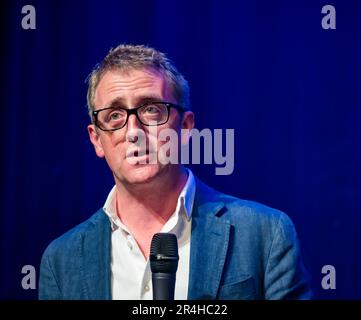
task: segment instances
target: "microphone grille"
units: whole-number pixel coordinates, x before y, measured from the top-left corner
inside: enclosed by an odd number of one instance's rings
[[[169,233],[156,233],[152,239],[150,251],[150,265],[152,273],[175,273],[177,270],[179,257],[178,254],[178,249],[177,238],[175,234]]]

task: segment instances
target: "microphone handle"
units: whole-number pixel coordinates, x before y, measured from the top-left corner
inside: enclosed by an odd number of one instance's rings
[[[175,283],[176,279],[176,274],[174,273],[152,273],[153,298],[153,300],[174,300]]]

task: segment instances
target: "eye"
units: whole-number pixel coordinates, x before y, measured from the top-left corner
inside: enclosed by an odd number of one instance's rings
[[[110,116],[111,120],[116,120],[120,118],[120,113],[118,112],[113,112]]]
[[[159,108],[155,105],[148,105],[144,110],[145,113],[152,114],[156,114],[160,112]]]
[[[109,113],[107,118],[109,122],[114,121],[122,120],[123,119],[125,115],[124,116],[124,112],[122,112],[119,110],[115,110],[110,113]]]

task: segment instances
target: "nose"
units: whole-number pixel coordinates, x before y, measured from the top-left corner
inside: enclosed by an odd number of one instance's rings
[[[126,127],[127,127],[126,138],[128,142],[136,143],[142,136],[143,131],[142,129],[142,125],[134,114],[130,114],[128,120]]]

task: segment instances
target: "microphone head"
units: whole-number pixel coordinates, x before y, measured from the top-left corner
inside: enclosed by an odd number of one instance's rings
[[[169,233],[155,233],[152,239],[150,251],[150,265],[152,273],[176,273],[178,265],[179,256],[178,255],[178,249],[177,238],[175,234]]]

